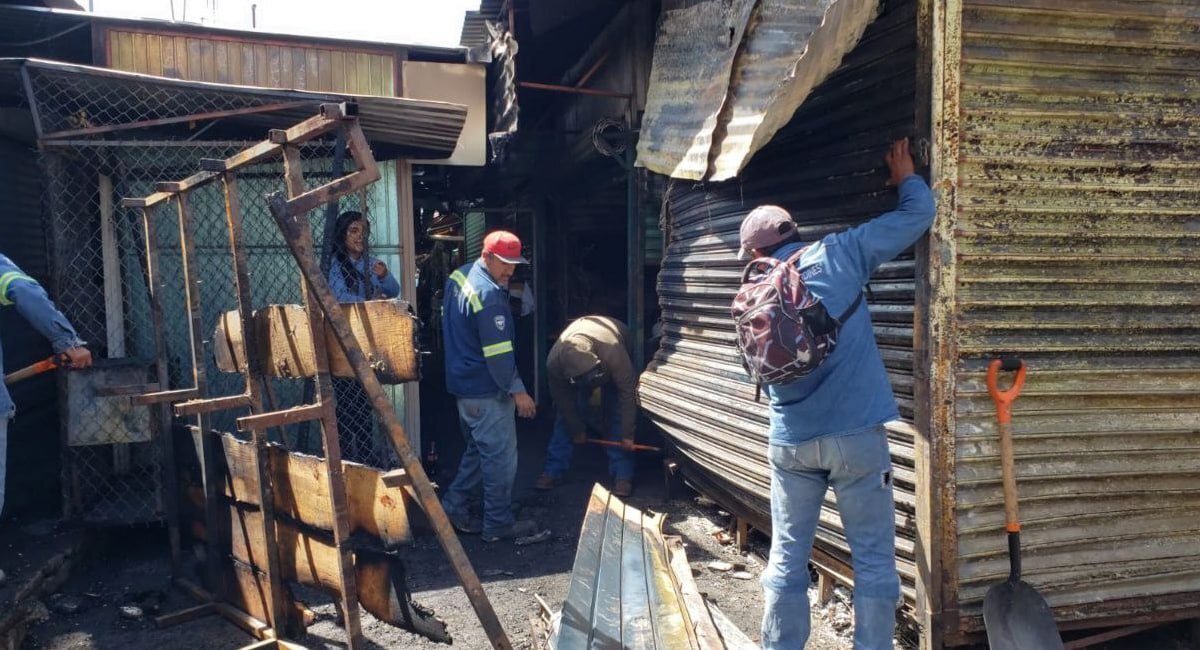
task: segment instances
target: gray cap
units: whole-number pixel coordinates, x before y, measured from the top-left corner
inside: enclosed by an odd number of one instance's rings
[[[763,249],[774,245],[786,239],[796,232],[796,226],[789,213],[783,208],[773,205],[763,205],[755,208],[744,219],[740,228],[740,242],[739,259],[750,259],[752,249]]]
[[[594,351],[592,341],[584,336],[575,335],[561,339],[555,343],[549,355],[548,364],[552,372],[554,371],[565,379],[573,379],[585,374],[593,369],[600,362]]]

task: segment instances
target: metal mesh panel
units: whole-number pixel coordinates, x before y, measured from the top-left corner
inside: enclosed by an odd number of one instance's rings
[[[56,301],[100,358],[123,356],[141,362],[141,381],[153,381],[154,344],[141,210],[119,207],[120,198],[150,195],[154,182],[181,179],[197,171],[200,158],[226,158],[250,144],[245,142],[96,142],[46,145],[42,160],[49,179],[47,192]],[[67,447],[64,467],[68,509],[79,519],[114,523],[158,519],[158,447],[119,426],[120,417],[91,426]],[[244,393],[242,375],[220,372],[215,365],[212,336],[220,314],[236,308],[236,290],[222,185],[218,181],[189,192],[202,308],[202,334],[209,398]],[[239,170],[238,179],[254,308],[302,302],[299,271],[262,197],[284,189],[282,161],[273,161]],[[192,387],[192,356],[177,202],[172,201],[153,208],[163,286],[162,295],[170,389]],[[344,458],[387,469],[399,465],[355,379],[336,381],[342,450]],[[306,183],[312,188],[331,179],[333,142],[316,142],[302,147]],[[313,401],[311,381],[271,379],[267,409],[286,408]],[[299,451],[321,453],[318,424],[294,425],[282,433],[282,442]],[[372,217],[384,193],[369,191],[341,199],[339,210],[359,210]],[[213,429],[236,433],[236,419],[246,411],[217,411],[210,416]],[[322,244],[325,209],[311,213],[315,240]],[[130,461],[145,469],[134,482],[128,472],[115,471]],[[119,290],[119,299],[106,299],[105,264],[108,257],[109,291]],[[103,219],[111,219],[111,238],[106,252]],[[111,196],[101,197],[104,176],[111,185]],[[122,454],[126,448],[133,448],[132,461],[120,460]]]
[[[272,102],[272,98],[260,95],[215,92],[201,89],[119,84],[103,77],[75,74],[65,71],[29,67],[31,84],[43,131],[47,133],[134,123],[160,119],[264,106]]]

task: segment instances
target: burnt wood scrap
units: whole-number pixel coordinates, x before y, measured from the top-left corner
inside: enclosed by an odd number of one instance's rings
[[[268,547],[258,503],[257,473],[253,469],[252,445],[227,434],[216,435],[224,454],[218,456],[224,504],[218,515],[217,545],[225,555],[222,591],[234,606],[257,618],[263,619],[272,596],[263,570],[269,549],[278,554],[281,581],[315,587],[334,596],[341,596],[337,549],[334,544],[324,459],[269,446],[269,471],[274,488],[276,540]],[[405,486],[397,486],[396,472],[387,472],[343,460],[342,465],[347,488],[347,513],[359,604],[379,620],[442,642],[451,641],[444,622],[427,609],[413,602],[406,586],[406,568],[395,549],[411,541],[407,512],[411,496]],[[192,440],[180,439],[180,474],[184,496],[183,520],[197,541],[208,542],[208,531],[202,514],[204,506],[197,453],[200,433],[192,431]],[[284,584],[285,619],[289,636],[304,629],[307,609],[298,603]]]
[[[418,322],[409,305],[402,300],[376,300],[342,306],[349,325],[382,384],[397,384],[420,379],[419,357],[417,347]],[[309,332],[307,311],[303,305],[272,305],[255,311],[253,319],[259,367],[264,377],[309,378],[317,374],[312,337]],[[215,361],[218,369],[224,372],[244,372],[246,365],[244,338],[238,312],[230,311],[219,317],[213,336]],[[334,331],[325,323],[325,346],[329,354],[329,371],[335,377],[351,378],[355,376],[353,369],[338,345]]]

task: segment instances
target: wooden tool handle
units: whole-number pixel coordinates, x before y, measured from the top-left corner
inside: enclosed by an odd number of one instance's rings
[[[1002,478],[1003,487],[1006,530],[1011,533],[1020,531],[1017,488],[1014,464],[1014,456],[1011,427],[1010,422],[1002,422],[998,423],[999,431]]]
[[[618,442],[593,438],[589,438],[588,442],[599,445],[614,447],[621,447],[622,443]],[[660,452],[661,448],[649,445],[635,444],[633,447],[634,451],[639,451]]]
[[[56,369],[60,365],[59,358],[55,356],[52,356],[9,374],[4,377],[4,384],[11,384],[42,373]]]
[[[1002,477],[1006,523],[1006,530],[1011,533],[1018,533],[1020,529],[1018,506],[1018,497],[1014,464],[1014,454],[1011,424],[1011,406],[1019,394],[1024,384],[1026,371],[1025,365],[1018,359],[995,359],[989,365],[987,376],[987,387],[996,407],[999,435]],[[1000,370],[1017,371],[1012,385],[1008,390],[1000,390],[998,383]]]

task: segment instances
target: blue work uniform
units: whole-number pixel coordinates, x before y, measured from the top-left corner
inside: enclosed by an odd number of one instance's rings
[[[54,354],[85,345],[68,321],[55,306],[39,283],[27,275],[6,256],[0,254],[0,306],[15,306],[23,318],[36,330],[50,342]],[[4,506],[7,447],[7,426],[15,411],[15,405],[5,385],[0,381],[0,513]],[[2,367],[2,353],[0,353],[0,367]]]
[[[492,279],[485,264],[480,260],[456,269],[445,284],[442,319],[447,390],[457,398],[457,409],[467,445],[456,476],[443,500],[443,507],[452,517],[467,518],[469,497],[482,480],[484,495],[483,531],[485,536],[502,530],[513,523],[511,493],[517,467],[515,404],[512,395],[525,392],[516,364],[514,345],[515,329],[507,291]]]
[[[764,650],[803,648],[809,635],[808,563],[827,488],[832,486],[850,550],[854,573],[855,649],[890,650],[900,589],[895,559],[895,533],[891,459],[884,424],[899,417],[894,396],[874,335],[868,306],[864,300],[844,321],[835,351],[814,372],[790,383],[765,387],[770,400],[770,442],[768,454],[771,472],[772,545],[767,569],[763,572],[764,614],[761,639]],[[900,182],[898,208],[863,224],[822,238],[804,252],[797,264],[807,287],[821,300],[831,314],[842,314],[856,301],[873,271],[914,244],[932,223],[936,210],[931,192],[922,178],[913,175]],[[805,244],[795,243],[780,247],[772,256],[785,261]]]

